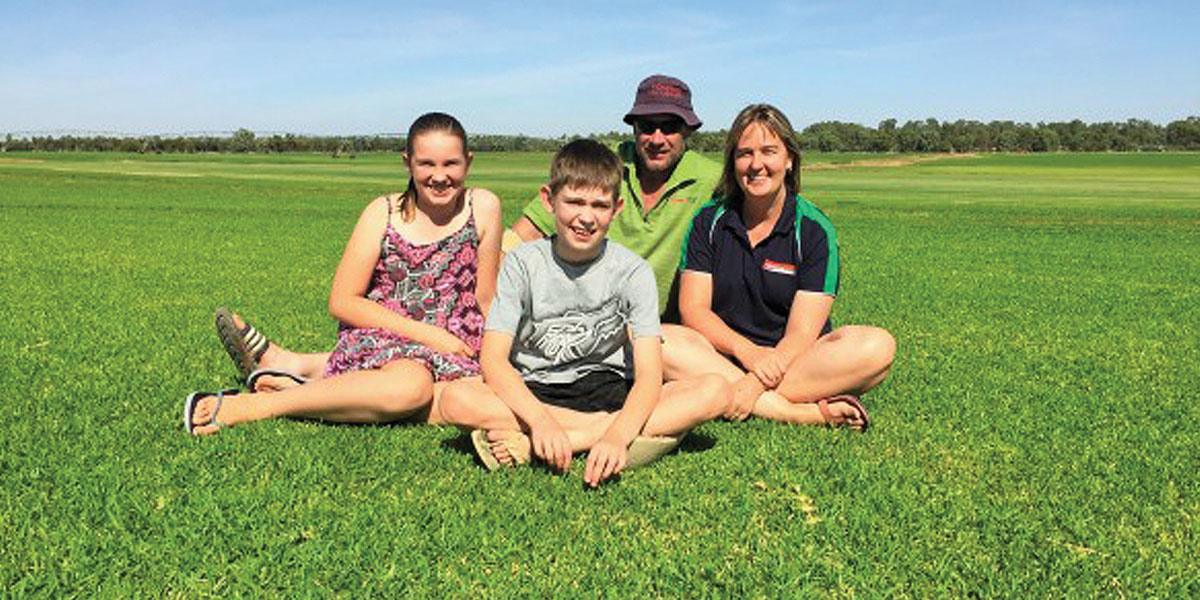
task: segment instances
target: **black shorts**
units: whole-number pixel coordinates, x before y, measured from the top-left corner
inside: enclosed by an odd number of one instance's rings
[[[573,382],[564,384],[544,384],[531,381],[526,382],[528,389],[542,402],[548,404],[581,412],[615,412],[621,409],[632,386],[632,382],[621,375],[607,370],[599,370],[591,373]]]

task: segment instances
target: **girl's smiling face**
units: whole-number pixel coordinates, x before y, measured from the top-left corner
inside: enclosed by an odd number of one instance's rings
[[[783,197],[786,193],[785,176],[793,166],[793,161],[783,141],[762,123],[753,123],[745,129],[738,141],[734,154],[734,170],[738,184],[747,200],[763,200],[768,201]]]
[[[405,160],[416,187],[419,199],[430,204],[442,206],[455,201],[464,184],[472,157],[464,152],[462,140],[452,133],[443,131],[431,131],[415,137],[411,142],[412,151],[410,155],[405,155]]]

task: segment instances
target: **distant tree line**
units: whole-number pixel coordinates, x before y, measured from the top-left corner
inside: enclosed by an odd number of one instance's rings
[[[138,153],[327,153],[337,156],[352,156],[360,152],[396,152],[404,141],[394,136],[318,136],[287,134],[259,136],[247,129],[239,129],[231,135],[167,136],[71,136],[37,136],[15,137],[10,134],[0,143],[0,151],[88,151]]]
[[[850,151],[859,152],[1043,152],[1070,151],[1074,152],[1200,150],[1200,117],[1193,116],[1161,126],[1146,120],[1132,119],[1122,122],[1085,123],[1081,120],[1034,124],[1003,121],[984,122],[968,120],[940,122],[933,118],[922,121],[909,121],[900,126],[895,119],[884,120],[874,129],[855,124],[832,121],[810,125],[799,135],[802,148],[826,152]]]
[[[909,153],[950,152],[1162,151],[1167,150],[1200,150],[1200,117],[1193,116],[1161,126],[1146,120],[1132,119],[1121,122],[1084,123],[1080,120],[1034,124],[1009,121],[980,122],[971,120],[939,121],[935,119],[913,120],[900,125],[894,118],[882,121],[874,128],[854,123],[829,121],[812,124],[797,135],[802,149],[823,152],[896,152]],[[342,136],[318,136],[287,134],[258,135],[244,128],[229,135],[175,136],[19,136],[8,134],[0,143],[0,151],[105,151],[135,153],[326,153],[332,156],[351,158],[362,152],[398,152],[403,146],[404,138],[394,135]],[[552,152],[577,136],[544,137],[484,134],[469,137],[473,150],[491,152],[534,151]],[[694,133],[688,146],[701,152],[720,152],[724,146],[727,130]],[[586,136],[612,145],[630,137],[629,132],[614,131]]]

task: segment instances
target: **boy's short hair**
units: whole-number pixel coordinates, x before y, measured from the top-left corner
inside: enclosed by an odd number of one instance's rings
[[[552,161],[548,185],[552,197],[565,187],[580,188],[597,188],[610,193],[614,199],[618,196],[623,175],[623,164],[614,152],[599,142],[589,139],[579,139],[570,142],[561,148]]]

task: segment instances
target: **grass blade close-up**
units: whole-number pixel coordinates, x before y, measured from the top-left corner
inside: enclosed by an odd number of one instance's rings
[[[372,197],[402,188],[406,177],[398,155],[363,154],[352,160],[316,155],[131,155],[72,153],[8,154],[0,160],[0,379],[6,392],[0,407],[0,590],[13,597],[412,596],[487,597],[1199,597],[1200,585],[1200,153],[1003,155],[912,161],[821,155],[807,156],[802,192],[835,222],[842,252],[842,284],[833,320],[884,326],[898,339],[897,357],[889,379],[865,398],[873,423],[867,434],[762,421],[709,423],[694,431],[677,453],[591,492],[583,488],[580,459],[565,477],[535,466],[487,474],[462,433],[449,427],[335,426],[302,420],[270,419],[194,440],[181,429],[180,406],[188,392],[236,386],[236,375],[212,328],[213,309],[229,305],[285,347],[311,352],[331,349],[337,326],[326,311],[330,281],[358,214]],[[473,163],[470,182],[498,193],[509,225],[546,177],[550,154],[483,153]]]

